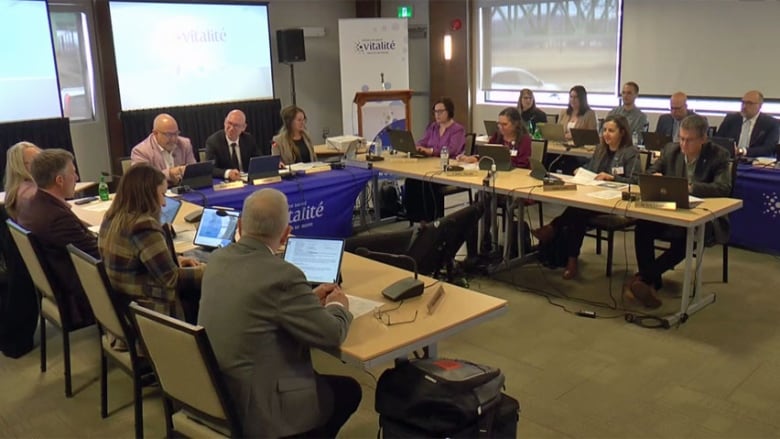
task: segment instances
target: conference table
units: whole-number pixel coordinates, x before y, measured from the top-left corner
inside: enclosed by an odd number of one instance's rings
[[[528,169],[514,169],[508,172],[498,172],[488,188],[483,186],[486,171],[445,173],[441,171],[438,158],[428,159],[391,159],[374,163],[374,169],[406,177],[478,190],[486,189],[507,196],[507,209],[522,208],[523,200],[531,200],[581,208],[609,214],[618,214],[632,218],[657,222],[686,228],[686,252],[683,291],[680,311],[665,318],[668,326],[686,320],[691,315],[714,301],[714,294],[701,295],[701,264],[694,265],[694,247],[703,249],[705,224],[714,219],[740,209],[743,203],[740,199],[722,198],[706,198],[700,205],[693,209],[666,210],[641,207],[634,202],[624,201],[618,195],[617,199],[596,198],[605,188],[590,186],[576,186],[576,190],[561,190],[545,191],[542,182],[531,177]],[[506,245],[504,262],[508,263],[508,245]],[[697,293],[691,301],[692,292]],[[519,235],[517,242],[523,242]],[[521,228],[518,223],[518,235]]]
[[[339,352],[331,352],[343,361],[366,369],[389,363],[398,358],[406,357],[411,352],[425,348],[429,357],[437,357],[437,342],[464,330],[504,314],[507,309],[507,301],[420,275],[419,279],[427,286],[422,296],[405,300],[397,310],[389,311],[392,316],[390,321],[412,322],[386,325],[371,312],[354,319]],[[343,291],[347,294],[384,303],[382,310],[395,308],[400,302],[391,302],[381,296],[381,290],[396,281],[413,275],[414,273],[345,252],[342,265]],[[426,307],[439,287],[443,288],[444,294],[431,315]]]
[[[352,219],[356,199],[364,190],[367,184],[377,171],[352,167],[344,169],[297,175],[290,179],[285,179],[280,182],[260,185],[242,185],[236,188],[217,190],[213,188],[206,188],[183,194],[181,198],[196,204],[223,207],[241,211],[245,198],[255,191],[264,188],[272,188],[282,191],[287,197],[290,209],[290,223],[295,234],[305,236],[348,237],[352,235]],[[365,208],[367,203],[361,202],[361,225],[367,225],[368,215]]]
[[[780,169],[744,164],[738,166],[733,196],[743,200],[744,208],[730,215],[731,225],[731,244],[777,255],[780,254],[780,236],[777,232],[780,228]]]

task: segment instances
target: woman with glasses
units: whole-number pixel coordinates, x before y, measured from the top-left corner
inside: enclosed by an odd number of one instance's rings
[[[527,124],[532,132],[536,130],[536,123],[547,123],[547,116],[545,112],[536,107],[533,91],[527,88],[521,90],[517,105],[517,108],[521,113],[522,120]]]
[[[506,107],[499,114],[497,122],[498,130],[488,141],[488,144],[505,145],[510,151],[510,157],[513,167],[520,168],[530,168],[531,144],[532,140],[528,129],[517,108],[513,107]],[[480,158],[476,155],[462,155],[457,158],[459,162],[470,163],[477,163]]]
[[[423,137],[416,142],[417,146],[417,151],[428,156],[439,156],[443,147],[447,147],[450,157],[455,157],[463,152],[465,143],[465,130],[463,126],[454,120],[454,105],[452,100],[447,97],[442,97],[434,104],[433,109],[434,121],[429,124]]]
[[[294,105],[283,108],[280,114],[283,124],[279,132],[272,140],[272,155],[281,156],[281,165],[287,165],[317,161],[317,157],[311,140],[306,130],[306,115],[303,109]]]
[[[569,96],[569,104],[566,110],[562,110],[560,114],[558,123],[564,126],[566,140],[571,140],[571,135],[570,131],[572,128],[581,129],[597,129],[597,119],[594,111],[589,107],[586,89],[580,85],[576,85],[570,89]]]

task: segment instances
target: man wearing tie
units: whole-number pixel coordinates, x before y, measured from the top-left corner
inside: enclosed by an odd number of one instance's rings
[[[775,156],[777,143],[780,136],[780,123],[774,118],[768,115],[760,113],[764,98],[760,91],[754,90],[746,92],[741,101],[741,111],[737,113],[732,113],[726,116],[720,126],[717,133],[718,137],[725,137],[735,139],[737,143],[737,154],[751,157],[768,156]]]
[[[679,142],[679,128],[682,121],[685,117],[696,114],[695,112],[688,110],[687,103],[687,94],[679,91],[670,96],[670,113],[662,115],[658,118],[656,129],[656,133],[665,135],[672,139],[673,142]]]
[[[246,172],[251,158],[258,155],[257,143],[252,135],[245,132],[246,126],[246,116],[241,110],[235,109],[228,113],[224,121],[224,128],[212,134],[206,141],[206,159],[214,161],[213,177],[233,181],[239,180],[241,171]]]

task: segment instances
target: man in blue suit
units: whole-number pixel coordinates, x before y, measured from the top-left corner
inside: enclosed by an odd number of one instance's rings
[[[679,128],[682,121],[685,117],[696,114],[695,112],[688,110],[687,103],[687,94],[679,91],[670,96],[670,113],[662,115],[658,119],[655,132],[669,137],[674,142],[679,142]]]
[[[746,92],[742,99],[741,111],[737,113],[732,113],[726,116],[720,126],[717,133],[718,137],[727,137],[737,140],[737,154],[751,157],[768,156],[775,156],[780,132],[780,123],[774,118],[768,115],[760,113],[764,98],[763,94],[756,90]]]

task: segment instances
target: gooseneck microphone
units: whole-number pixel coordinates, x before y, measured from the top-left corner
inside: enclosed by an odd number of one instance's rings
[[[418,270],[416,260],[408,255],[371,251],[364,247],[359,247],[355,249],[355,254],[364,257],[382,261],[383,260],[391,259],[411,261],[414,272],[414,277],[405,278],[395,282],[382,290],[382,295],[392,301],[398,301],[420,296],[424,290],[424,285],[422,281],[418,280]]]

